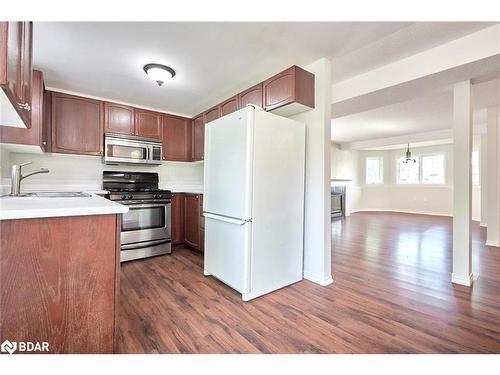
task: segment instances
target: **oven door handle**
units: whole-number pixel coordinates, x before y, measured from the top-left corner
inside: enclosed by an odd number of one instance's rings
[[[163,240],[146,241],[138,243],[129,244],[125,244],[120,246],[121,250],[129,250],[136,249],[153,246],[162,244],[170,242],[170,240],[168,239],[161,239]]]
[[[157,204],[159,203],[153,204],[127,204],[121,203],[123,204],[130,208],[165,208],[171,203]]]

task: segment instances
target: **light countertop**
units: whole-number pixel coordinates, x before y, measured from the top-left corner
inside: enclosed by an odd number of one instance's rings
[[[25,197],[0,197],[0,220],[19,219],[54,217],[78,216],[112,214],[119,214],[127,212],[130,208],[93,194],[89,197],[75,197],[53,198]]]
[[[169,190],[174,193],[184,193],[199,194],[203,194],[203,185],[195,184],[164,184],[160,182],[160,186],[158,186],[162,189]]]

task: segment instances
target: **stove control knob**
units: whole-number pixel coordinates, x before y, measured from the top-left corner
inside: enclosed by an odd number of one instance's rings
[[[126,195],[122,195],[121,198],[122,200],[126,200],[127,198],[127,196]]]
[[[133,196],[132,195],[128,195],[127,198],[128,199],[133,199]]]

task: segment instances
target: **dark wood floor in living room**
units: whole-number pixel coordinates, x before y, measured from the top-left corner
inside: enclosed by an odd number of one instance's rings
[[[473,225],[473,270],[479,277],[471,289],[450,283],[452,230],[450,218],[388,213],[356,213],[345,219],[332,221],[333,272],[334,284],[324,288],[306,280],[249,302],[243,302],[236,292],[213,278],[202,276],[203,256],[185,248],[178,248],[170,255],[122,264],[118,348],[121,353],[500,353],[500,249],[484,246],[485,230]]]

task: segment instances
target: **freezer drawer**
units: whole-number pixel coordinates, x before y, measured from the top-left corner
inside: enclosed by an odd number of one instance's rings
[[[222,218],[217,220],[215,215],[205,216],[205,243],[204,272],[215,277],[241,293],[248,293],[250,289],[249,262],[251,231],[251,222],[247,222]]]

